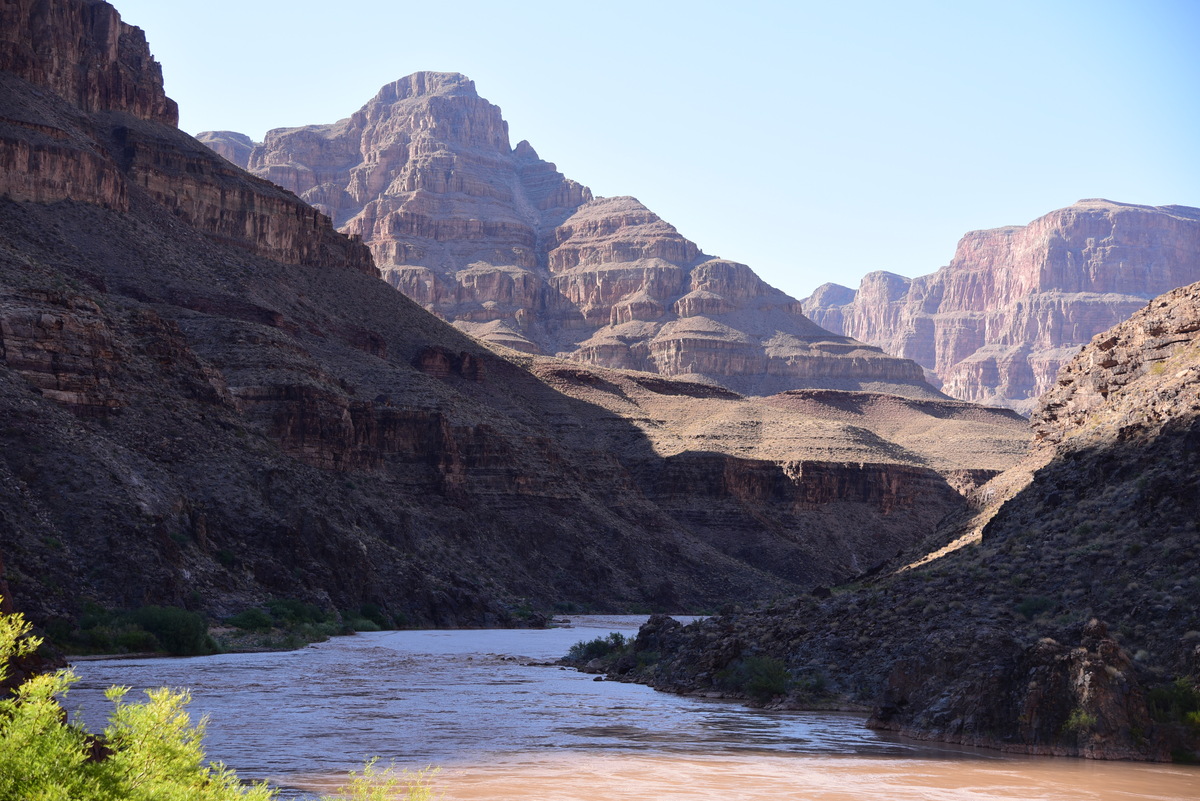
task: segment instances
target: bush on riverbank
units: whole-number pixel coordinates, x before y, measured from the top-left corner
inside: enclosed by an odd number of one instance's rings
[[[618,632],[612,632],[606,636],[598,637],[589,641],[580,641],[571,646],[563,660],[569,664],[585,665],[593,660],[599,659],[606,662],[612,661],[626,650],[629,644],[626,637]]]
[[[48,626],[48,633],[52,642],[66,652],[74,654],[162,652],[177,656],[215,654],[220,649],[208,633],[207,623],[203,615],[175,607],[147,606],[132,610],[109,610],[90,604],[77,622],[57,621]]]
[[[180,799],[203,801],[269,801],[276,795],[264,784],[243,786],[233,771],[205,763],[202,742],[205,724],[192,725],[185,709],[190,695],[165,689],[147,692],[147,701],[135,704],[124,701],[127,688],[111,688],[106,694],[114,706],[103,736],[90,735],[82,725],[70,723],[56,699],[78,680],[71,670],[61,670],[24,679],[0,705],[0,798],[93,801]],[[0,683],[8,678],[9,664],[37,650],[42,640],[30,635],[30,626],[19,614],[0,616]]]
[[[766,703],[773,698],[787,695],[793,684],[793,679],[785,664],[775,657],[755,655],[738,659],[716,674],[715,683],[720,689],[744,694],[759,703]]]
[[[357,611],[337,613],[296,599],[272,599],[262,606],[247,608],[225,619],[226,628],[216,631],[217,642],[225,651],[288,650],[298,648],[310,643],[324,641],[334,636],[348,635],[358,631],[380,631],[391,621],[373,604],[367,604]]]
[[[70,722],[57,700],[78,680],[71,669],[25,677],[0,702],[0,799],[51,801],[275,801],[278,792],[261,783],[246,785],[225,765],[206,763],[203,747],[205,721],[193,725],[187,712],[190,693],[163,688],[146,692],[147,700],[137,704],[125,701],[129,688],[113,687],[105,693],[112,705],[108,726],[101,735],[92,735],[82,725]],[[379,769],[373,759],[338,792],[351,801],[383,801],[402,797],[408,801],[430,801],[433,796],[429,781],[436,769],[411,772],[390,767]],[[31,635],[31,627],[20,614],[0,615],[0,687],[6,686],[15,665],[27,659],[41,646],[41,639]],[[153,623],[161,614],[155,611],[145,618]]]

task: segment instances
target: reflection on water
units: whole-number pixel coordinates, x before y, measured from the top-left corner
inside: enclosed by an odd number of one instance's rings
[[[107,685],[191,687],[193,714],[208,714],[208,757],[231,764],[244,778],[266,778],[284,787],[331,790],[338,778],[371,755],[412,767],[443,766],[438,785],[448,799],[765,798],[995,798],[1200,799],[1200,770],[1061,759],[1013,759],[994,752],[914,744],[868,730],[853,716],[751,710],[730,704],[682,698],[553,667],[526,664],[558,658],[575,642],[612,631],[634,632],[643,617],[576,618],[576,628],[538,631],[416,631],[361,634],[286,653],[222,655],[187,659],[117,660],[77,664],[81,680],[67,699],[94,730],[101,728],[107,707],[102,694]]]

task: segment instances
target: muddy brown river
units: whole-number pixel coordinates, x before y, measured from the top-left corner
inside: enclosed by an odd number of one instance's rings
[[[435,788],[444,799],[590,801],[597,799],[1014,799],[1195,801],[1200,798],[1200,767],[1007,756],[990,750],[931,746],[868,730],[856,716],[755,710],[731,703],[682,698],[561,669],[527,664],[559,658],[573,643],[615,631],[633,634],[643,617],[572,617],[574,627],[543,630],[380,632],[333,639],[298,651],[175,659],[126,659],[77,663],[81,680],[64,701],[95,730],[102,728],[107,706],[102,691],[110,685],[191,688],[193,715],[208,715],[207,755],[236,769],[242,778],[266,779],[281,789],[281,798],[301,799],[337,788],[346,774],[372,756],[412,769],[438,765]]]

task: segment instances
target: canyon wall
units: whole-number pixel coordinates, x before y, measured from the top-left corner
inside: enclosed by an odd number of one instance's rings
[[[1027,461],[994,478],[973,495],[982,514],[990,491],[1008,481],[1016,486],[972,542],[950,541],[959,529],[950,524],[925,546],[926,559],[910,551],[873,577],[826,598],[819,592],[753,610],[733,610],[686,629],[668,618],[653,619],[614,674],[678,692],[747,697],[746,688],[721,680],[752,659],[776,659],[790,679],[766,701],[799,708],[857,703],[872,709],[869,725],[913,737],[1026,753],[1121,759],[1195,761],[1200,741],[1191,719],[1200,677],[1200,585],[1196,537],[1200,508],[1200,282],[1160,295],[1124,322],[1094,337],[1062,370],[1056,383],[1039,401],[1030,422],[1037,444]]]
[[[642,370],[715,382],[741,392],[763,395],[802,387],[895,392],[918,397],[937,397],[917,365],[812,324],[794,299],[762,282],[748,266],[709,255],[632,197],[594,198],[589,189],[563,176],[525,141],[511,148],[500,108],[479,97],[472,82],[460,74],[421,72],[384,87],[377,96],[345,120],[332,124],[273,130],[247,153],[245,136],[227,131],[201,133],[199,138],[223,156],[299,195],[369,245],[386,280],[412,299],[474,337],[518,351],[559,356],[594,365]]]
[[[1044,216],[1027,225],[972,232],[963,237],[950,264],[935,273],[912,280],[881,271],[864,277],[857,292],[828,283],[803,302],[804,312],[826,328],[882,347],[886,352],[912,359],[927,369],[933,382],[954,397],[1031,411],[1038,396],[1053,386],[1058,372],[1091,337],[1119,323],[1159,294],[1200,279],[1200,210],[1181,206],[1147,207],[1092,198]]]
[[[514,625],[527,607],[702,609],[732,598],[762,598],[856,574],[913,542],[943,515],[963,508],[959,468],[1003,469],[1026,444],[1019,422],[999,413],[968,424],[961,406],[946,401],[878,414],[830,399],[787,397],[777,406],[712,385],[510,352],[504,358],[427,312],[381,280],[368,247],[289,191],[244,171],[178,130],[144,39],[102,2],[54,0],[4,6],[6,47],[0,82],[0,371],[0,577],[18,607],[41,624],[70,625],[88,603],[115,609],[162,603],[197,610],[217,619],[275,598],[295,598],[348,613],[375,604],[398,625]],[[346,166],[372,214],[425,232],[429,251],[451,254],[504,241],[515,280],[544,266],[518,244],[542,238],[563,250],[537,274],[545,286],[596,259],[662,260],[689,255],[691,246],[643,211],[612,208],[568,226],[585,194],[522,146],[509,153],[502,125],[458,78],[447,78],[445,104],[467,103],[464,124],[484,163],[523,165],[513,185],[438,169],[441,139],[397,133],[390,146],[420,152],[402,192],[417,205],[392,208],[366,190],[397,175]],[[420,214],[420,203],[440,204],[439,181],[455,187],[450,202],[502,202],[506,185],[539,212],[491,221]],[[756,301],[771,294],[736,264],[711,261],[687,272],[688,287]],[[387,108],[430,88],[419,76],[380,94]],[[925,445],[966,437],[968,461]],[[608,238],[607,230],[655,228],[647,240]],[[324,208],[338,216],[356,203],[332,192]],[[485,266],[473,277],[483,287],[504,277]],[[36,36],[47,45],[33,56],[18,46]],[[849,520],[862,535],[838,538]],[[492,122],[471,134],[479,114]]]

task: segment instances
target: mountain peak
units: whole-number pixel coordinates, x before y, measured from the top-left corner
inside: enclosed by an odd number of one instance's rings
[[[460,73],[448,72],[420,71],[399,79],[382,87],[374,100],[389,103],[411,98],[436,95],[478,97],[473,81]]]

